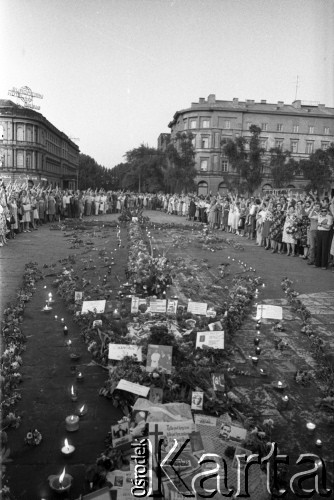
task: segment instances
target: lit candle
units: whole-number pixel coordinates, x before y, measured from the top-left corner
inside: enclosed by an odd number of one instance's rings
[[[72,454],[75,450],[75,448],[74,446],[69,444],[67,439],[64,440],[64,445],[61,449],[61,451],[63,454],[67,456]]]
[[[87,409],[87,405],[84,404],[81,408],[79,408],[78,412],[80,417],[82,417],[87,414],[88,408]]]
[[[49,312],[52,310],[52,306],[51,308],[48,304],[46,304],[43,309],[44,312]]]
[[[57,322],[58,317],[59,316],[55,315],[55,319]]]
[[[253,364],[256,365],[258,364],[258,357],[251,357]]]
[[[117,308],[113,311],[113,315],[112,315],[114,319],[120,319],[120,314]]]
[[[67,347],[71,347],[72,341],[70,340],[69,339],[66,343],[66,345]]]
[[[265,376],[268,374],[262,369],[260,369],[260,372],[261,376]]]
[[[76,415],[69,415],[71,416],[67,416],[65,420],[65,426],[67,431],[72,432],[77,431],[79,428],[79,417]]]
[[[63,329],[64,336],[65,335],[69,334],[68,333],[68,329],[66,325],[65,325]]]
[[[74,388],[74,387],[72,384],[71,391],[71,400],[73,401],[77,401],[78,397],[78,395]]]
[[[77,376],[76,377],[77,381],[83,381],[84,379],[84,374],[83,376],[82,372],[78,372]]]
[[[64,318],[61,318],[61,323],[64,323]]]
[[[258,345],[255,349],[255,353],[256,355],[260,355],[261,353],[261,349]]]
[[[260,342],[260,338],[256,337],[254,339],[254,345],[257,346],[258,346]]]
[[[289,403],[289,397],[286,395],[282,397],[282,402],[284,407],[287,407]]]
[[[322,448],[322,441],[319,439],[317,439],[315,445],[316,443],[316,446],[320,448],[321,446]]]
[[[278,380],[277,385],[278,390],[283,390],[284,386],[283,388],[283,384],[280,380],[279,382]]]
[[[314,423],[310,422],[309,421],[306,425],[306,427],[308,431],[309,434],[313,434],[315,430],[316,426]]]
[[[71,488],[72,480],[73,479],[71,475],[65,473],[65,467],[63,471],[60,475],[52,475],[48,477],[49,484],[52,490],[63,493],[67,491]]]

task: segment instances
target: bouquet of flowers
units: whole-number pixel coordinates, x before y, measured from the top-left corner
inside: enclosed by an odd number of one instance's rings
[[[26,436],[24,440],[26,444],[36,446],[40,444],[42,440],[42,434],[36,429],[32,430],[34,431],[29,431]]]
[[[299,228],[298,220],[295,218],[294,218],[290,221],[289,225],[287,225],[286,229],[286,233],[292,235],[296,234],[298,232]]]

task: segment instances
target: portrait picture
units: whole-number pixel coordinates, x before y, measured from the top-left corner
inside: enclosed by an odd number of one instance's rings
[[[114,425],[111,428],[112,442],[114,447],[116,447],[123,443],[128,441],[129,439],[129,422],[122,422],[122,423]]]
[[[225,392],[225,379],[224,374],[214,373],[212,375],[212,382],[213,390],[217,392]]]
[[[172,346],[154,345],[148,345],[147,360],[146,370],[149,372],[159,369],[161,369],[167,373],[171,374],[172,362]]]
[[[239,442],[239,443],[245,440],[247,435],[247,430],[243,428],[235,426],[231,424],[227,423],[223,423],[221,426],[219,434],[220,438],[221,438],[226,441],[230,441]]]
[[[194,391],[192,392],[191,409],[194,410],[202,410],[203,408],[203,399],[204,393],[200,391]]]

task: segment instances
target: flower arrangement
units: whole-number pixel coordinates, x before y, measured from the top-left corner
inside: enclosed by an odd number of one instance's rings
[[[290,223],[286,226],[286,233],[292,235],[296,234],[299,230],[299,223],[297,218],[295,217],[294,217],[290,219]]]
[[[42,434],[36,429],[33,430],[28,432],[24,440],[25,444],[32,446],[36,446],[40,444],[42,440]]]

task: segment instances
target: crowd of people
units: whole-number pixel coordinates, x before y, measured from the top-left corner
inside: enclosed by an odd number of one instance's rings
[[[302,258],[310,265],[326,270],[333,261],[334,253],[333,224],[334,208],[334,198],[320,197],[314,192],[299,194],[290,192],[284,195],[269,193],[258,196],[240,196],[232,194],[199,196],[192,194],[173,195],[160,193],[154,194],[98,190],[75,191],[35,187],[31,181],[24,186],[6,186],[0,180],[0,247],[7,243],[9,239],[15,239],[19,234],[33,231],[43,224],[59,222],[65,218],[79,218],[101,215],[108,213],[120,213],[125,209],[136,209],[159,210],[171,214],[185,217],[189,220],[207,224],[212,231],[221,230],[254,240],[255,244],[273,253]]]

